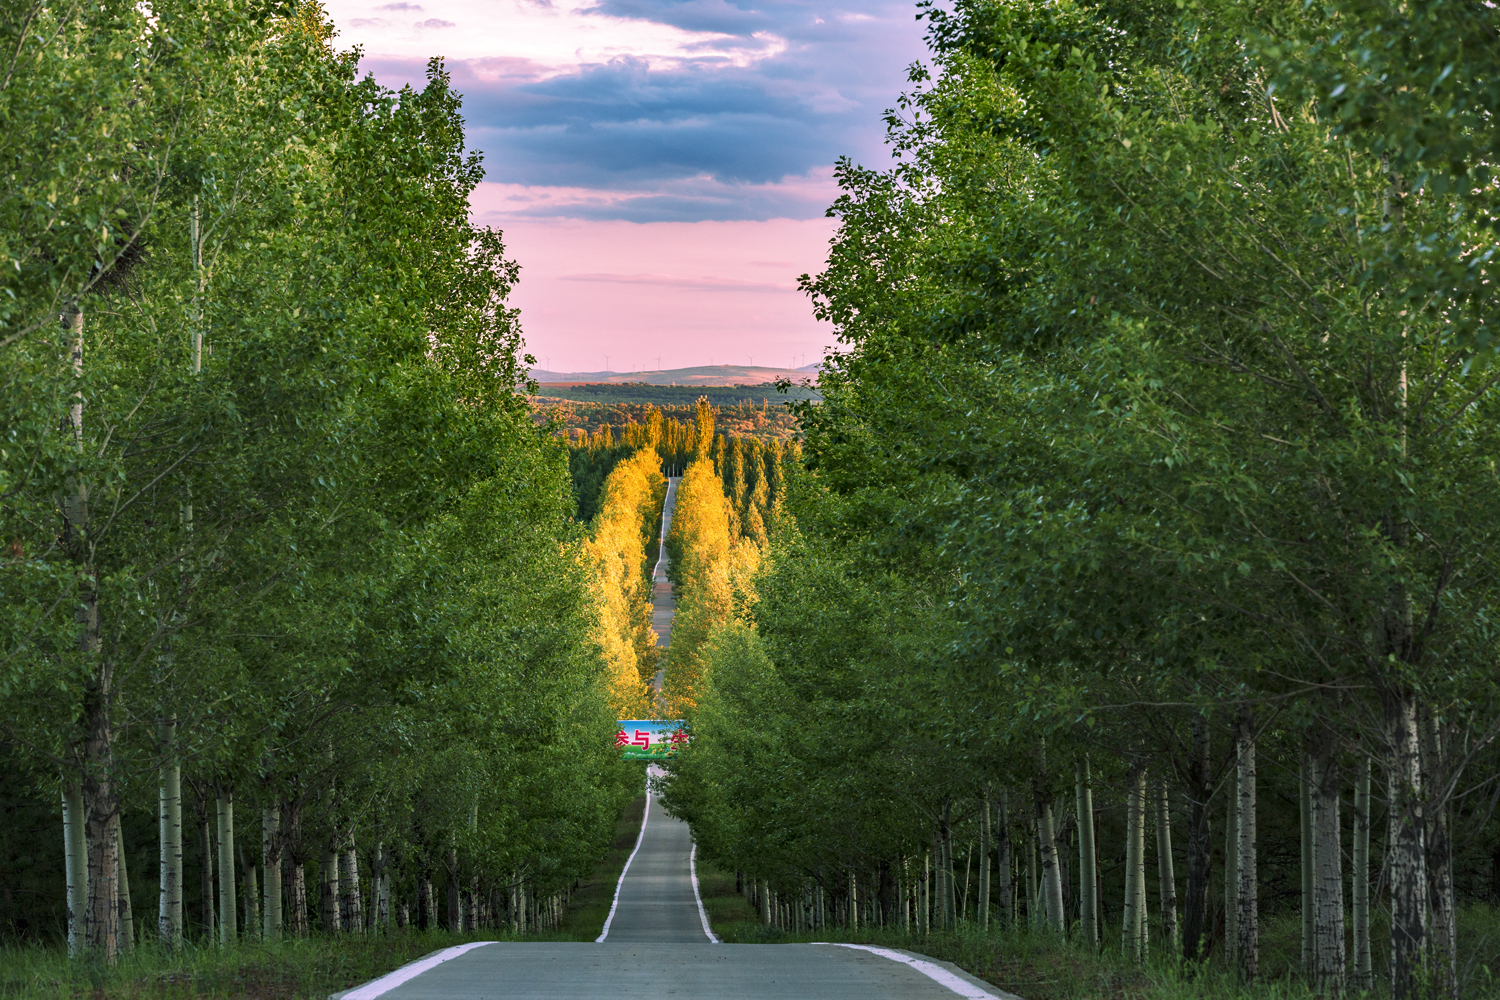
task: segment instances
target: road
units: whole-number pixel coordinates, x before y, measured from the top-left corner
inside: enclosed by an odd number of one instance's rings
[[[652,795],[637,845],[622,875],[605,933],[595,943],[474,943],[438,951],[391,974],[330,998],[334,1000],[613,1000],[676,997],[686,1000],[929,1000],[1017,1000],[945,963],[904,951],[815,944],[720,944],[711,939],[698,901],[692,842],[687,825],[665,813]]]
[[[652,574],[653,594],[652,626],[658,637],[658,649],[666,649],[669,645],[676,603],[667,573],[670,563],[664,543],[670,527],[680,477],[670,477],[668,481],[667,491],[663,506],[662,520],[659,538],[659,557]],[[665,671],[658,668],[652,684],[653,691],[659,700]]]
[[[945,963],[896,949],[824,944],[723,944],[713,935],[699,899],[693,843],[688,825],[664,811],[650,793],[638,841],[621,875],[603,933],[594,943],[477,942],[438,951],[379,979],[333,996],[331,1000],[614,1000],[675,997],[685,1000],[928,1000],[1018,1000]],[[668,646],[675,603],[665,574],[668,563],[664,547],[654,571],[653,623],[663,647]],[[662,538],[670,526],[678,479],[670,479],[663,513]]]

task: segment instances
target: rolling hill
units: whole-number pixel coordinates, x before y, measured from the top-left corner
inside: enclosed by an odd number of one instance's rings
[[[811,376],[817,381],[812,366],[801,370],[756,366],[714,365],[655,371],[618,372],[573,372],[567,373],[536,369],[530,371],[530,378],[544,385],[613,384],[638,383],[661,386],[722,386],[763,385],[785,378],[796,384]]]

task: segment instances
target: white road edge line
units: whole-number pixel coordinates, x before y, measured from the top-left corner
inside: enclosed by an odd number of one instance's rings
[[[967,1000],[1001,1000],[995,994],[988,992],[932,963],[903,954],[895,950],[865,945],[829,942],[833,946],[867,951],[885,958],[905,964],[942,985]]]
[[[701,897],[695,866],[696,843],[693,843],[690,853],[690,874],[693,890],[704,932],[711,943],[718,944],[722,941],[712,932]]]
[[[635,847],[624,866],[615,891],[611,907],[600,935],[594,943],[603,943],[608,935],[618,904],[621,889],[628,870],[642,844],[650,807],[651,797],[648,789],[641,827]]]
[[[492,941],[480,941],[449,947],[429,956],[409,964],[373,981],[343,994],[343,1000],[375,1000],[380,996],[440,964],[476,948],[496,943]]]

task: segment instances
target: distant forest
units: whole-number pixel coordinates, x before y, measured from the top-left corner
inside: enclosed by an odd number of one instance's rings
[[[645,404],[621,423],[609,422],[586,434],[579,429],[569,436],[569,463],[578,520],[592,522],[604,506],[605,482],[618,465],[645,449],[655,450],[663,475],[680,477],[695,456],[709,458],[734,509],[730,519],[737,533],[765,545],[770,506],[779,488],[783,463],[800,461],[801,443],[792,436],[770,433],[767,423],[771,416],[791,426],[792,416],[784,409],[749,407],[713,407],[701,400],[695,408],[658,408]],[[735,433],[735,427],[748,427],[753,433]]]
[[[694,405],[656,405],[649,403],[581,403],[532,397],[533,419],[540,421],[555,419],[574,447],[599,434],[607,425],[615,438],[619,438],[630,424],[647,424],[651,412],[657,412],[662,420],[692,423],[696,411]],[[800,435],[796,417],[785,407],[772,400],[752,404],[716,405],[712,407],[715,425],[728,436],[754,438],[766,443],[789,440]]]

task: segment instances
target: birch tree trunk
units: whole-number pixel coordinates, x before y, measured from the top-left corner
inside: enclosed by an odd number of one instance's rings
[[[230,944],[236,940],[238,919],[235,862],[233,792],[231,788],[221,787],[217,794],[219,898],[220,932],[219,939],[221,944]]]
[[[450,847],[448,853],[448,873],[449,877],[446,900],[447,920],[447,929],[453,932],[462,932],[462,913],[461,909],[458,861],[455,847]]]
[[[118,915],[120,931],[120,952],[127,953],[133,951],[135,942],[133,908],[130,892],[130,884],[122,822],[116,822],[119,881],[118,896]]]
[[[288,930],[294,937],[303,938],[308,935],[309,913],[306,882],[306,856],[301,835],[301,809],[295,799],[288,802],[283,816],[284,830],[282,840],[289,878],[287,897],[288,909],[287,918]]]
[[[1224,953],[1226,967],[1234,967],[1237,960],[1239,901],[1238,903],[1239,881],[1238,863],[1239,855],[1239,804],[1238,769],[1237,764],[1228,782],[1226,827],[1224,848],[1225,864],[1225,930]],[[1237,763],[1238,754],[1236,737],[1234,756]]]
[[[109,702],[109,669],[101,662],[84,698],[88,734],[85,740],[84,798],[86,815],[85,832],[88,849],[88,918],[86,927],[88,948],[106,963],[114,963],[120,951],[119,898],[119,800],[110,775],[113,767]],[[97,644],[97,617],[92,629]]]
[[[165,761],[159,772],[159,886],[158,940],[162,947],[174,952],[180,949],[182,942],[183,918],[183,860],[182,837],[181,770],[176,754],[176,718],[168,718],[161,726],[161,744]]]
[[[205,943],[213,943],[216,935],[215,882],[215,851],[206,793],[196,795],[197,800],[200,847],[201,917],[204,930]]]
[[[244,891],[242,906],[243,910],[244,934],[247,939],[253,939],[259,934],[261,926],[261,918],[259,905],[260,899],[257,877],[257,869],[254,863],[246,853],[243,844],[239,844],[239,852]]]
[[[1141,960],[1139,928],[1143,906],[1138,891],[1139,886],[1135,874],[1141,865],[1144,842],[1138,775],[1143,774],[1138,767],[1132,767],[1130,772],[1126,807],[1124,885],[1121,936],[1123,954],[1137,962]],[[1139,839],[1136,834],[1138,829],[1143,831]]]
[[[1304,975],[1313,977],[1314,926],[1313,907],[1315,868],[1313,843],[1314,831],[1310,790],[1308,755],[1304,752],[1301,756],[1298,773],[1299,807],[1301,898],[1301,958]]]
[[[373,918],[373,928],[380,932],[388,932],[390,912],[388,860],[383,848],[383,843],[378,843],[376,849],[372,870],[375,881],[375,900]],[[496,899],[492,888],[490,906],[492,916],[496,905]]]
[[[1177,903],[1167,783],[1164,779],[1157,784],[1156,807],[1156,818],[1159,894],[1162,917],[1162,932],[1164,944],[1170,954],[1176,955],[1180,948],[1180,935],[1177,912]]]
[[[360,891],[357,850],[351,833],[342,853],[340,866],[341,919],[344,930],[350,933],[363,933],[363,907]]]
[[[262,815],[262,842],[263,890],[264,896],[262,910],[263,921],[262,934],[265,941],[272,942],[280,939],[283,925],[282,902],[282,864],[283,850],[280,826],[280,808],[276,804],[264,809]]]
[[[1012,841],[1010,835],[1010,821],[1008,813],[1008,789],[1001,788],[998,810],[996,863],[999,880],[999,892],[1001,899],[1001,909],[1002,925],[1009,930],[1015,926],[1015,904],[1014,881],[1012,876],[1013,860]]]
[[[1203,942],[1207,930],[1209,885],[1211,877],[1211,857],[1210,800],[1212,791],[1211,778],[1211,745],[1206,717],[1200,712],[1194,715],[1192,722],[1192,756],[1188,789],[1189,825],[1187,845],[1186,886],[1183,927],[1183,958],[1191,963],[1207,957]]]
[[[1042,927],[1042,917],[1040,907],[1039,874],[1038,870],[1035,829],[1035,821],[1031,824],[1033,835],[1027,837],[1026,879],[1027,897],[1027,924],[1033,931]]]
[[[1456,912],[1452,866],[1452,834],[1448,796],[1449,777],[1442,720],[1424,712],[1420,721],[1424,735],[1422,759],[1425,812],[1428,819],[1427,840],[1427,869],[1430,887],[1431,927],[1431,958],[1436,995],[1458,999]]]
[[[332,845],[324,848],[321,863],[321,929],[325,934],[336,933],[341,930],[339,895],[339,853]]]
[[[62,792],[62,798],[67,904],[68,954],[71,959],[82,955],[86,941],[85,925],[88,902],[87,880],[88,874],[87,848],[85,834],[85,819],[81,786],[65,785]]]
[[[1308,796],[1311,807],[1313,886],[1312,923],[1313,928],[1311,977],[1315,988],[1325,995],[1336,996],[1343,992],[1346,970],[1341,828],[1339,809],[1340,785],[1334,734],[1324,730],[1308,759],[1309,769]]]
[[[943,916],[943,929],[950,929],[955,926],[957,911],[956,882],[952,849],[951,803],[945,801],[942,810],[941,838],[942,860],[941,873]]]
[[[1237,868],[1238,881],[1237,900],[1238,905],[1236,955],[1237,968],[1242,982],[1253,982],[1258,974],[1258,884],[1256,818],[1256,753],[1254,721],[1248,708],[1242,708],[1238,724],[1236,761],[1239,804],[1238,811]]]
[[[1373,982],[1369,913],[1370,869],[1369,842],[1371,819],[1370,809],[1371,795],[1371,766],[1369,757],[1362,754],[1355,786],[1352,823],[1352,902],[1353,946],[1354,957],[1351,984],[1356,990],[1369,990]]]
[[[978,899],[977,914],[979,926],[982,930],[987,930],[989,925],[991,883],[990,879],[991,863],[991,806],[988,783],[983,788],[981,807],[979,836],[980,842],[980,866],[977,895]]]
[[[918,888],[918,932],[925,935],[930,931],[930,889],[931,855],[924,852],[921,877]]]
[[[849,901],[849,926],[851,930],[859,930],[859,906],[858,883],[856,874],[851,870],[848,877]]]
[[[83,584],[76,598],[75,621],[78,627],[77,648],[87,667],[81,714],[83,733],[81,760],[83,830],[87,853],[86,907],[83,926],[85,945],[107,963],[114,963],[119,950],[118,822],[118,794],[113,781],[112,724],[113,666],[101,653],[101,629],[97,573],[89,530],[89,488],[80,467],[63,502],[62,546]],[[74,376],[79,381],[69,411],[69,424],[81,459],[83,454],[84,400],[81,383],[84,372],[84,314],[74,307],[64,315]]]
[[[1095,859],[1095,835],[1089,762],[1085,758],[1075,763],[1075,793],[1079,830],[1079,857],[1080,923],[1083,940],[1096,949],[1099,943],[1098,919],[1097,878]]]
[[[1386,707],[1387,742],[1390,752],[1387,776],[1389,815],[1385,865],[1390,887],[1390,976],[1393,1000],[1413,1000],[1422,989],[1428,936],[1427,919],[1428,912],[1424,801],[1416,694],[1408,691],[1388,695]]]
[[[1065,933],[1065,921],[1058,855],[1053,822],[1053,809],[1050,801],[1037,801],[1037,822],[1042,865],[1043,911],[1049,926],[1059,933]]]

